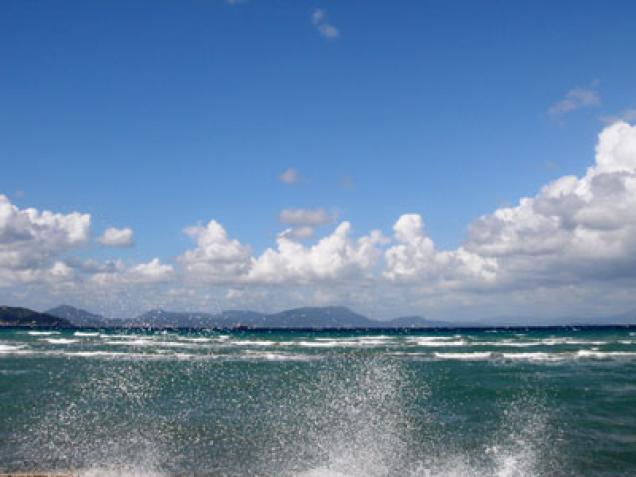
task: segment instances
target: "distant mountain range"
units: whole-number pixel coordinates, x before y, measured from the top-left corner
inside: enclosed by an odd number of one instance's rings
[[[49,315],[67,320],[75,326],[80,327],[104,327],[107,321],[103,316],[91,313],[85,310],[66,305],[61,305],[48,310],[45,313]]]
[[[26,308],[16,307],[0,306],[0,326],[14,326],[45,327],[68,328],[75,326],[70,322],[63,318],[54,316],[47,313],[40,313]]]
[[[303,307],[270,314],[241,310],[228,310],[215,314],[199,312],[174,312],[158,309],[149,311],[134,318],[122,319],[108,319],[83,310],[66,305],[62,305],[45,312],[51,315],[66,319],[76,326],[111,327],[191,328],[234,328],[238,327],[259,328],[397,328],[412,328],[457,326],[448,322],[433,321],[420,317],[404,317],[386,321],[373,320],[343,307]]]
[[[109,318],[67,305],[61,305],[41,313],[24,308],[0,306],[0,326],[82,327],[111,328],[134,327],[163,328],[266,328],[277,329],[324,328],[356,328],[381,329],[510,326],[538,326],[623,324],[636,324],[636,310],[602,319],[565,318],[548,320],[542,320],[526,318],[508,318],[502,317],[480,322],[462,322],[434,321],[418,316],[405,316],[385,321],[374,320],[354,312],[348,308],[332,306],[324,307],[305,307],[292,309],[270,314],[243,310],[227,310],[216,314],[200,312],[175,312],[158,309],[146,312],[136,317],[120,319]]]

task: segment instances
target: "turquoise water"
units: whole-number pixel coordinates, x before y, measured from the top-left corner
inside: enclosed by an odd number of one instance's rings
[[[456,330],[417,332],[204,332],[82,331],[42,332],[0,329],[0,473],[21,470],[74,470],[82,475],[392,476],[636,475],[636,328],[598,329],[490,330]]]

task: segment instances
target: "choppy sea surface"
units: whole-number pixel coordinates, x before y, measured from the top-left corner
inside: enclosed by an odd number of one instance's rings
[[[0,472],[39,470],[75,471],[81,475],[340,476],[605,476],[636,475],[636,328],[552,328],[394,332],[380,331],[303,332],[299,331],[174,332],[73,330],[60,332],[0,329]]]

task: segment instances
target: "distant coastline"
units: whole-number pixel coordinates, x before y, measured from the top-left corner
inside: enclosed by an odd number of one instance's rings
[[[41,312],[22,307],[0,306],[0,327],[53,328],[173,329],[266,330],[381,330],[420,329],[535,328],[636,326],[636,313],[629,312],[592,321],[573,318],[564,318],[550,322],[537,320],[522,322],[507,321],[501,318],[478,322],[457,322],[430,320],[420,316],[406,316],[382,321],[369,318],[344,307],[337,306],[317,307],[301,307],[270,314],[244,310],[228,310],[215,314],[200,312],[176,312],[161,310],[152,310],[132,318],[107,318],[82,309],[66,305],[60,306]]]

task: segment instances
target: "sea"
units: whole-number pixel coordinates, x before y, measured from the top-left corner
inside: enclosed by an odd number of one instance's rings
[[[82,476],[412,476],[636,476],[636,327],[569,327],[559,328],[457,329],[401,331],[263,331],[48,330],[0,329],[0,472],[70,472]]]

